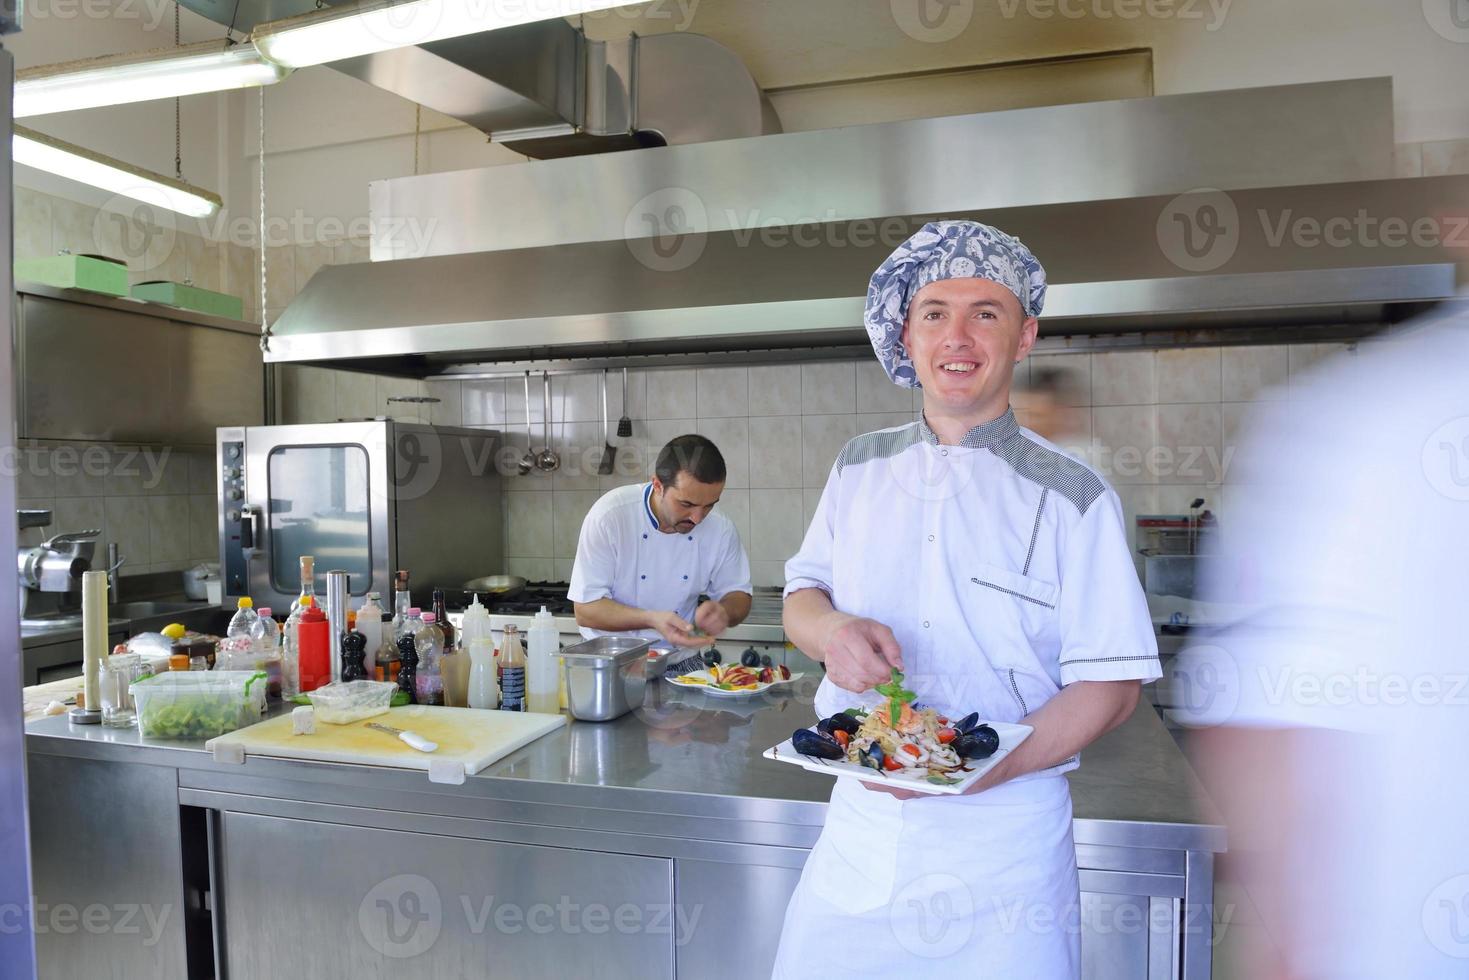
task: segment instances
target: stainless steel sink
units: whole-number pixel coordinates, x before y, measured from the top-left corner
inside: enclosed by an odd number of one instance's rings
[[[130,632],[139,632],[135,624],[152,620],[160,620],[159,627],[190,613],[204,613],[218,608],[199,602],[138,600],[108,606],[108,619],[111,626],[126,620],[135,627]],[[26,631],[52,631],[79,628],[83,619],[79,612],[23,619],[22,625]]]
[[[138,619],[169,615],[176,613],[201,610],[207,608],[206,604],[197,602],[161,601],[132,601],[109,606],[108,613],[110,619]]]

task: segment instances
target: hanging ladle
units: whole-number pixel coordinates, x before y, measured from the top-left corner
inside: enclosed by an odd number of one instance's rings
[[[527,433],[527,450],[518,463],[518,473],[523,476],[529,474],[536,465],[537,458],[533,448],[533,438],[530,411],[530,372],[526,371],[524,375],[524,402]]]
[[[558,455],[551,447],[551,419],[552,411],[551,402],[550,385],[548,373],[543,372],[543,395],[545,447],[536,459],[536,467],[545,473],[558,469],[560,460]]]

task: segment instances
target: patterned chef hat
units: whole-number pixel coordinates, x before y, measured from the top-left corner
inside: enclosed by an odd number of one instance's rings
[[[922,287],[938,280],[961,278],[980,278],[995,281],[1015,294],[1026,316],[1040,316],[1046,292],[1045,270],[1028,248],[1018,239],[988,225],[972,221],[954,220],[928,223],[893,252],[874,273],[869,284],[863,321],[877,356],[893,383],[909,388],[920,387],[912,362],[900,340],[909,304]]]

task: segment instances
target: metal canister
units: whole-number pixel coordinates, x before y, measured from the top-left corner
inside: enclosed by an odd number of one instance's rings
[[[325,611],[328,622],[329,650],[331,678],[333,682],[340,681],[342,669],[342,651],[341,638],[347,627],[348,600],[349,594],[349,574],[344,570],[331,570],[326,573],[326,599]]]

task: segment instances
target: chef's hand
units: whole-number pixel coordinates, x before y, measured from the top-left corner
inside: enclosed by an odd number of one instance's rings
[[[718,636],[729,627],[729,619],[728,614],[722,604],[711,599],[700,604],[695,613],[694,622],[700,628],[711,638]]]
[[[821,650],[828,678],[837,686],[849,691],[861,693],[890,680],[892,668],[902,669],[901,651],[891,629],[876,620],[834,612]]]
[[[649,626],[660,634],[667,642],[686,648],[701,648],[709,645],[708,637],[699,637],[692,635],[693,626],[673,612],[651,612],[649,616]]]

